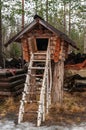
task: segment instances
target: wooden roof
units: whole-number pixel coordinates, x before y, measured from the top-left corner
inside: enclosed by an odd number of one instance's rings
[[[24,36],[22,35],[29,31],[35,26],[39,23],[40,24],[52,32],[56,35],[57,35],[69,44],[73,47],[77,49],[79,48],[77,47],[75,42],[69,38],[66,34],[55,28],[46,21],[41,18],[40,16],[36,15],[35,14],[34,19],[30,24],[25,27],[23,28],[25,29],[23,29],[13,37],[6,43],[5,42],[5,47],[7,47],[10,43],[15,42],[21,41],[19,40]]]

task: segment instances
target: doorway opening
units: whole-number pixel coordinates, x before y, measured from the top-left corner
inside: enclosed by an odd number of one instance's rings
[[[36,40],[37,50],[40,51],[46,51],[48,46],[48,38],[37,38]]]

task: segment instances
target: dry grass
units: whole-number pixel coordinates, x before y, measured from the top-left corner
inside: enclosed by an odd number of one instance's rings
[[[63,103],[61,106],[59,103],[55,104],[52,104],[49,110],[49,114],[46,117],[46,123],[45,121],[46,125],[50,124],[48,125],[58,124],[64,122],[68,123],[66,124],[71,124],[76,122],[79,123],[83,121],[86,121],[86,96],[86,92],[81,93],[77,92],[78,93],[74,93],[68,94],[70,93],[64,93],[64,98]],[[5,117],[7,114],[8,113],[16,113],[14,114],[18,113],[20,103],[18,98],[17,100],[16,98],[16,102],[13,98],[9,98],[5,100],[5,101],[1,103],[0,108],[0,115],[1,117]],[[29,104],[27,105],[29,106],[25,105],[25,109],[27,112],[31,111],[35,111],[39,108],[38,107],[35,103],[33,105]],[[27,120],[31,121],[30,120],[34,122],[35,120],[36,122],[36,118],[37,116],[35,114],[33,115],[29,113],[26,114],[28,115],[24,118],[25,122]],[[76,115],[79,114],[79,116]],[[84,118],[82,117],[85,116]]]
[[[19,100],[18,102],[14,101],[15,100],[11,97],[9,98],[6,99],[6,100],[1,103],[0,108],[0,115],[1,117],[5,117],[8,113],[13,113],[11,112],[17,113],[19,106]]]
[[[86,92],[80,93],[78,92],[73,94],[65,93],[64,96],[63,104],[61,106],[59,103],[55,104],[52,104],[50,108],[49,113],[46,117],[47,117],[46,122],[47,120],[46,124],[58,124],[64,122],[68,124],[77,123],[79,123],[83,121],[84,122],[86,122],[86,103],[85,99],[86,95]]]

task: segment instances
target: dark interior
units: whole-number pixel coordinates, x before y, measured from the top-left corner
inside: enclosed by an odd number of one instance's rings
[[[38,51],[46,51],[47,49],[48,43],[48,39],[46,38],[37,38],[36,41]]]

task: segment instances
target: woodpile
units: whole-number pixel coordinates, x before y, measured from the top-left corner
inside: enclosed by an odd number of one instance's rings
[[[22,69],[1,69],[0,72],[0,97],[5,96],[3,97],[8,96],[16,96],[22,93],[24,85],[26,75],[26,71]]]
[[[75,92],[76,91],[77,92],[81,92],[86,91],[86,77],[83,77],[78,74],[76,74],[65,78],[64,89],[65,90],[71,92]]]
[[[85,59],[82,63],[74,64],[66,65],[65,68],[68,69],[74,69],[79,70],[85,68],[86,68],[86,61]]]
[[[82,63],[86,58],[86,54],[81,53],[83,54],[79,53],[75,54],[73,51],[72,53],[68,54],[68,58],[67,58],[65,63],[68,64],[73,64]]]
[[[80,53],[76,54],[72,52],[72,53],[68,55],[68,57],[65,62],[65,73],[66,71],[65,75],[66,73],[65,78],[65,86],[64,84],[65,89],[71,92],[72,91],[81,91],[79,92],[84,91],[86,91],[86,72],[85,74],[86,70],[86,54],[82,54]]]

